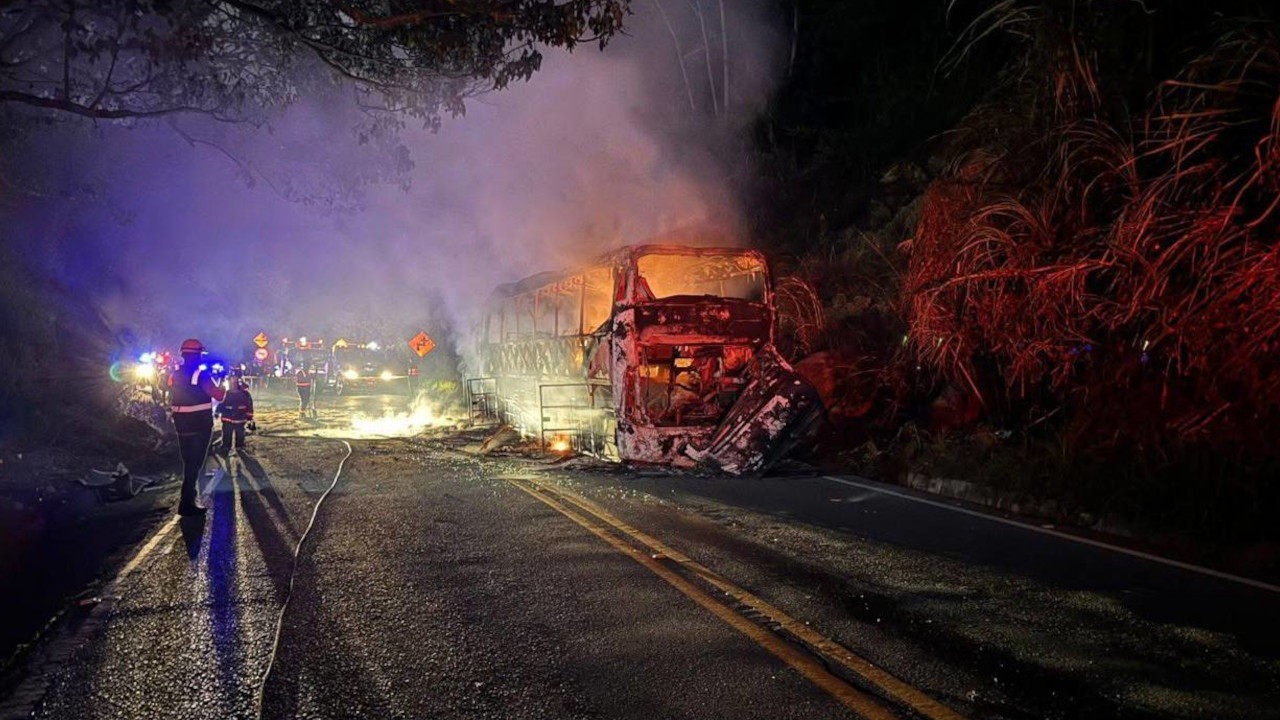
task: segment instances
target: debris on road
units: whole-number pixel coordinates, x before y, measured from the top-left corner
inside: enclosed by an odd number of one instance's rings
[[[95,490],[102,501],[107,502],[131,499],[148,487],[157,483],[156,477],[133,476],[124,463],[120,462],[113,471],[108,472],[95,469],[90,469],[88,478],[77,478],[76,482],[85,487]]]
[[[734,475],[758,474],[766,470],[816,431],[823,417],[823,406],[816,390],[796,373],[771,346],[765,346],[753,358],[748,374],[751,379],[704,448],[687,447],[684,452],[698,463],[710,463],[727,473]]]
[[[508,425],[502,425],[481,443],[478,450],[478,454],[488,454],[497,450],[507,449],[520,444],[522,440],[521,434],[515,429]]]

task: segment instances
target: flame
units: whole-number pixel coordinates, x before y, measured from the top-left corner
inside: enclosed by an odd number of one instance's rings
[[[321,417],[328,419],[319,427],[308,428],[305,432],[309,437],[320,437],[350,439],[380,439],[415,436],[430,430],[457,426],[458,416],[449,412],[450,401],[430,397],[425,391],[418,394],[405,411],[386,410],[380,414],[358,413],[348,416],[339,412],[335,418],[333,411],[321,408]]]
[[[406,412],[387,411],[380,415],[366,414],[356,414],[350,420],[350,430],[343,430],[343,437],[362,438],[410,437],[431,429],[451,426],[456,423],[456,419],[441,411],[441,403],[433,401],[425,392],[419,394]]]
[[[571,444],[568,438],[564,436],[556,436],[551,440],[549,447],[554,453],[565,453],[569,452],[571,448]]]
[[[411,411],[406,413],[387,413],[381,416],[357,415],[352,419],[352,429],[355,434],[361,436],[396,437],[406,437],[415,435],[432,428],[443,427],[451,424],[450,420],[437,414],[434,410],[424,403],[416,403]]]

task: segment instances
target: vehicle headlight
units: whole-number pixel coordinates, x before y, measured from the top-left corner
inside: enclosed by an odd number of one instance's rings
[[[356,370],[348,369],[342,373],[344,378],[350,380],[354,380],[359,378],[359,374]]]
[[[150,364],[140,364],[135,366],[133,371],[136,378],[140,380],[150,380],[154,378],[156,374],[156,371],[154,366]]]
[[[383,381],[388,381],[393,379],[393,374],[388,370],[383,370],[380,376]]]

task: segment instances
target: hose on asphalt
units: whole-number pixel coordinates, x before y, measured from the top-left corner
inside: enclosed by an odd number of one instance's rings
[[[281,639],[285,618],[293,592],[302,549],[315,523],[320,509],[324,502],[337,485],[346,462],[351,456],[353,451],[349,441],[339,440],[346,447],[346,453],[339,463],[337,470],[329,486],[315,503],[308,523],[298,541],[293,553],[287,588],[277,619],[273,640],[267,663],[257,688],[255,699],[255,718],[260,720],[263,716],[266,686],[274,666]]]

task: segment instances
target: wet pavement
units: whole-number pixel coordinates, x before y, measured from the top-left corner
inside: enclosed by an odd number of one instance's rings
[[[404,397],[356,397],[322,401],[317,419],[299,419],[286,398],[258,400],[264,436],[251,439],[251,454],[226,460],[203,522],[165,521],[133,554],[95,608],[36,653],[27,681],[3,709],[44,718],[256,718],[536,718],[771,718],[914,717],[1019,718],[1280,718],[1280,655],[1275,630],[1280,594],[974,517],[822,478],[733,480],[641,473],[587,463],[470,454],[468,438],[436,415],[422,434],[392,438],[397,427],[421,430]],[[810,630],[875,667],[852,672],[804,636]],[[346,448],[338,436],[353,412],[392,419],[349,433],[352,454],[333,483]],[[891,697],[894,682],[937,705]],[[294,551],[315,510],[315,523],[294,564]]]

